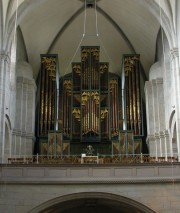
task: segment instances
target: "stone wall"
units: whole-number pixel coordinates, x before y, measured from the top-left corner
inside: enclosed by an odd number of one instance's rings
[[[1,185],[0,189],[1,195],[0,212],[19,213],[31,212],[35,213],[38,206],[42,206],[47,207],[51,200],[59,197],[76,193],[88,192],[107,193],[126,197],[142,204],[159,213],[175,213],[179,212],[180,206],[180,163],[168,164],[160,164],[153,164],[127,165],[122,166],[92,165],[86,165],[76,166],[78,165],[65,166],[53,165],[49,166],[35,165],[27,165],[21,166],[5,165],[1,167]]]

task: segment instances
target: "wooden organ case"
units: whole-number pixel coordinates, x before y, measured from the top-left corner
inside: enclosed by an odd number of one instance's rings
[[[59,88],[57,88],[55,76],[56,65],[57,61],[53,58],[55,67],[53,72],[48,69],[48,61],[44,54],[41,58],[41,78],[40,101],[38,123],[38,135],[40,147],[40,152],[44,154],[79,154],[83,153],[88,144],[92,145],[96,153],[103,154],[140,154],[143,134],[143,125],[140,86],[140,62],[139,55],[124,55],[123,62],[123,68],[121,77],[115,74],[109,72],[109,64],[105,62],[100,62],[100,48],[97,46],[83,46],[81,49],[81,62],[72,63],[72,73],[64,76],[59,79]]]

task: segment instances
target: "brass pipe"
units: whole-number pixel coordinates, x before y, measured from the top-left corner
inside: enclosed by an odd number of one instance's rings
[[[137,87],[136,85],[137,91],[137,112],[138,126],[138,135],[141,135],[141,120],[140,109],[141,111],[140,106],[140,85],[139,76],[139,72],[138,65],[139,61],[140,60],[136,61],[136,83]]]
[[[52,86],[52,77],[50,77],[49,86],[48,90],[49,94],[48,109],[49,109],[48,112],[49,110],[48,115],[48,130],[51,130],[52,114],[52,100],[53,102],[52,97],[52,91],[53,93]]]
[[[40,101],[41,100],[40,115],[40,135],[44,134],[43,133],[43,126],[44,120],[43,122],[44,118],[44,74],[45,70],[44,69],[44,65],[42,65],[41,76],[41,97]]]
[[[133,88],[133,113],[134,117],[133,115],[134,119],[133,121],[134,125],[134,132],[136,136],[137,132],[137,124],[136,109],[136,94],[135,79],[135,72],[133,68],[132,72],[132,76]]]
[[[45,127],[45,136],[47,133],[47,122],[48,114],[47,116],[48,110],[48,90],[47,89],[49,85],[49,81],[48,77],[49,77],[47,69],[46,70],[46,83],[45,98],[45,117],[44,121]]]

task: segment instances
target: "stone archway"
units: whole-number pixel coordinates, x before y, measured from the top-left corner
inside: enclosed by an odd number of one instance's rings
[[[88,213],[94,212],[92,213],[100,212],[107,213],[111,212],[116,213],[120,212],[123,213],[154,213],[156,212],[152,210],[146,206],[134,200],[121,196],[113,194],[108,193],[96,192],[86,192],[82,193],[77,193],[63,196],[53,199],[42,204],[30,211],[29,213],[49,213],[47,212],[56,213],[79,213],[83,212]]]

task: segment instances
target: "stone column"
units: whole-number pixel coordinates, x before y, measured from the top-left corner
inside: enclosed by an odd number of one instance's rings
[[[161,143],[159,133],[160,128],[159,127],[159,108],[158,103],[159,105],[158,94],[157,82],[154,78],[152,81],[152,93],[153,105],[154,117],[153,115],[154,128],[154,132],[156,147],[156,159],[159,155],[160,157],[162,153],[161,147]]]
[[[154,112],[153,99],[152,82],[150,81],[146,81],[145,84],[145,89],[144,87],[146,102],[146,110],[147,128],[147,143],[149,150],[149,152],[150,156],[155,157],[156,155],[157,149],[154,134],[155,130],[154,121]]]
[[[165,114],[164,99],[164,94],[163,83],[163,79],[159,78],[157,80],[156,78],[157,94],[157,100],[158,98],[157,103],[158,110],[159,126],[159,131],[161,131],[165,129]]]
[[[161,144],[160,137],[159,133],[156,133],[154,134],[155,136],[156,150],[156,159],[160,156],[162,156]]]
[[[180,100],[180,75],[179,58],[179,52],[178,48],[172,48],[170,54],[171,54],[172,72],[174,76],[175,92],[174,90],[175,96],[175,102],[176,100],[175,106],[176,104],[175,109],[176,123],[177,139],[178,157],[178,161],[180,161],[180,104],[179,106]]]
[[[36,87],[35,82],[34,80],[19,76],[18,78],[17,76],[17,88],[16,115],[16,129],[14,129],[13,134],[13,140],[14,146],[17,146],[13,149],[17,151],[13,153],[15,154],[14,155],[24,156],[28,155],[32,155],[33,149],[34,138],[35,112],[35,97]]]
[[[152,135],[154,132],[154,116],[153,103],[152,88],[152,82],[150,81],[146,81],[145,83],[145,87],[144,91],[145,90],[146,106],[146,111],[147,127],[147,131],[148,135]]]
[[[157,153],[157,146],[154,135],[148,135],[146,141],[147,144],[149,149],[149,153],[151,157],[156,157]]]
[[[164,132],[165,126],[165,115],[164,98],[164,93],[163,84],[163,80],[162,78],[158,78],[156,79],[157,93],[157,100],[158,116],[158,127],[159,131],[160,147],[160,151],[159,156],[164,157],[167,159],[167,150],[164,135],[163,130]]]
[[[165,117],[164,100],[163,79],[159,78],[151,80],[145,83],[145,88],[146,104],[147,124],[147,130],[148,134],[147,141],[149,146],[150,156],[156,156],[156,158],[159,156],[166,156],[167,149],[163,132],[165,128]]]
[[[170,142],[170,139],[168,130],[164,130],[164,135],[166,147],[167,155],[167,157],[172,157],[173,155],[172,146],[172,142]]]
[[[3,162],[4,150],[5,127],[5,86],[6,76],[6,72],[9,67],[10,63],[10,58],[8,53],[4,51],[1,51],[0,54],[0,163],[2,163]]]
[[[162,131],[160,131],[159,137],[160,137],[161,151],[161,155],[163,158],[164,156],[167,161],[167,147],[166,146],[164,132]]]
[[[152,82],[152,93],[153,109],[153,116],[154,130],[154,134],[155,132],[158,133],[159,131],[159,114],[158,110],[159,112],[158,105],[158,100],[159,102],[158,97],[157,85],[156,80],[153,79]]]

